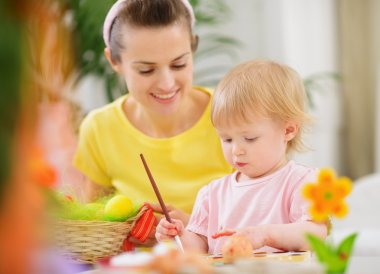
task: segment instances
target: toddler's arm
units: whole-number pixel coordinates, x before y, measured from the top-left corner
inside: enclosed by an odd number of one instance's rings
[[[304,222],[299,222],[287,224],[272,224],[264,225],[242,229],[237,231],[237,234],[243,235],[250,240],[255,250],[264,246],[268,246],[279,249],[289,251],[297,251],[308,250],[309,246],[304,233],[311,233],[322,238],[327,237],[327,225],[310,221],[302,221]]]
[[[207,238],[198,234],[185,230],[182,221],[177,219],[172,219],[172,223],[168,222],[165,218],[162,218],[158,224],[156,230],[156,240],[161,241],[167,239],[173,239],[176,235],[180,236],[183,246],[186,251],[194,251],[202,253],[207,253],[208,249],[207,244]]]

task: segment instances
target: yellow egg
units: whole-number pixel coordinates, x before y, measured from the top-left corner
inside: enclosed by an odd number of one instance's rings
[[[125,221],[133,211],[134,207],[132,202],[127,196],[123,195],[116,195],[108,201],[105,206],[104,212],[107,219],[111,221]]]

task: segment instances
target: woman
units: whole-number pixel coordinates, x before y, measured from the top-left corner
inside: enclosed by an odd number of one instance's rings
[[[114,71],[125,79],[129,94],[118,99],[114,102],[91,112],[84,120],[81,126],[78,149],[73,162],[92,182],[88,196],[93,199],[103,193],[115,189],[138,202],[157,202],[156,198],[138,154],[143,154],[157,183],[165,202],[173,206],[169,206],[170,216],[181,219],[186,225],[198,190],[212,180],[232,171],[224,159],[217,134],[212,126],[210,118],[210,104],[211,92],[205,88],[192,86],[193,64],[193,54],[199,41],[192,31],[195,19],[193,11],[187,0],[125,0],[116,2],[107,15],[104,26],[105,54]],[[161,212],[160,207],[153,206],[157,212]],[[150,240],[155,241],[153,232]]]

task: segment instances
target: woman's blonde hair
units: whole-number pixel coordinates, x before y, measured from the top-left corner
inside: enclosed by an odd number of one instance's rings
[[[297,123],[299,127],[298,133],[288,144],[287,151],[295,150],[302,151],[306,148],[302,142],[301,136],[306,124],[312,121],[311,117],[306,113],[305,108],[307,98],[303,82],[298,73],[288,66],[267,60],[256,60],[241,64],[232,69],[221,81],[218,85],[213,96],[211,112],[212,120],[214,126],[238,124],[244,122],[249,122],[251,116],[270,117],[282,122],[293,121]]]

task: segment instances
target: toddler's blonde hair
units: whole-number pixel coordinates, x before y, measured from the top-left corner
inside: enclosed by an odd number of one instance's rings
[[[288,66],[267,60],[256,60],[241,64],[232,69],[221,81],[216,88],[212,99],[211,116],[214,126],[230,125],[245,122],[249,122],[251,116],[262,117],[269,117],[281,122],[295,121],[299,127],[298,134],[288,143],[287,152],[294,150],[298,151],[302,151],[306,148],[301,139],[302,131],[304,131],[306,124],[313,120],[305,110],[307,98],[303,82],[298,73]]]

